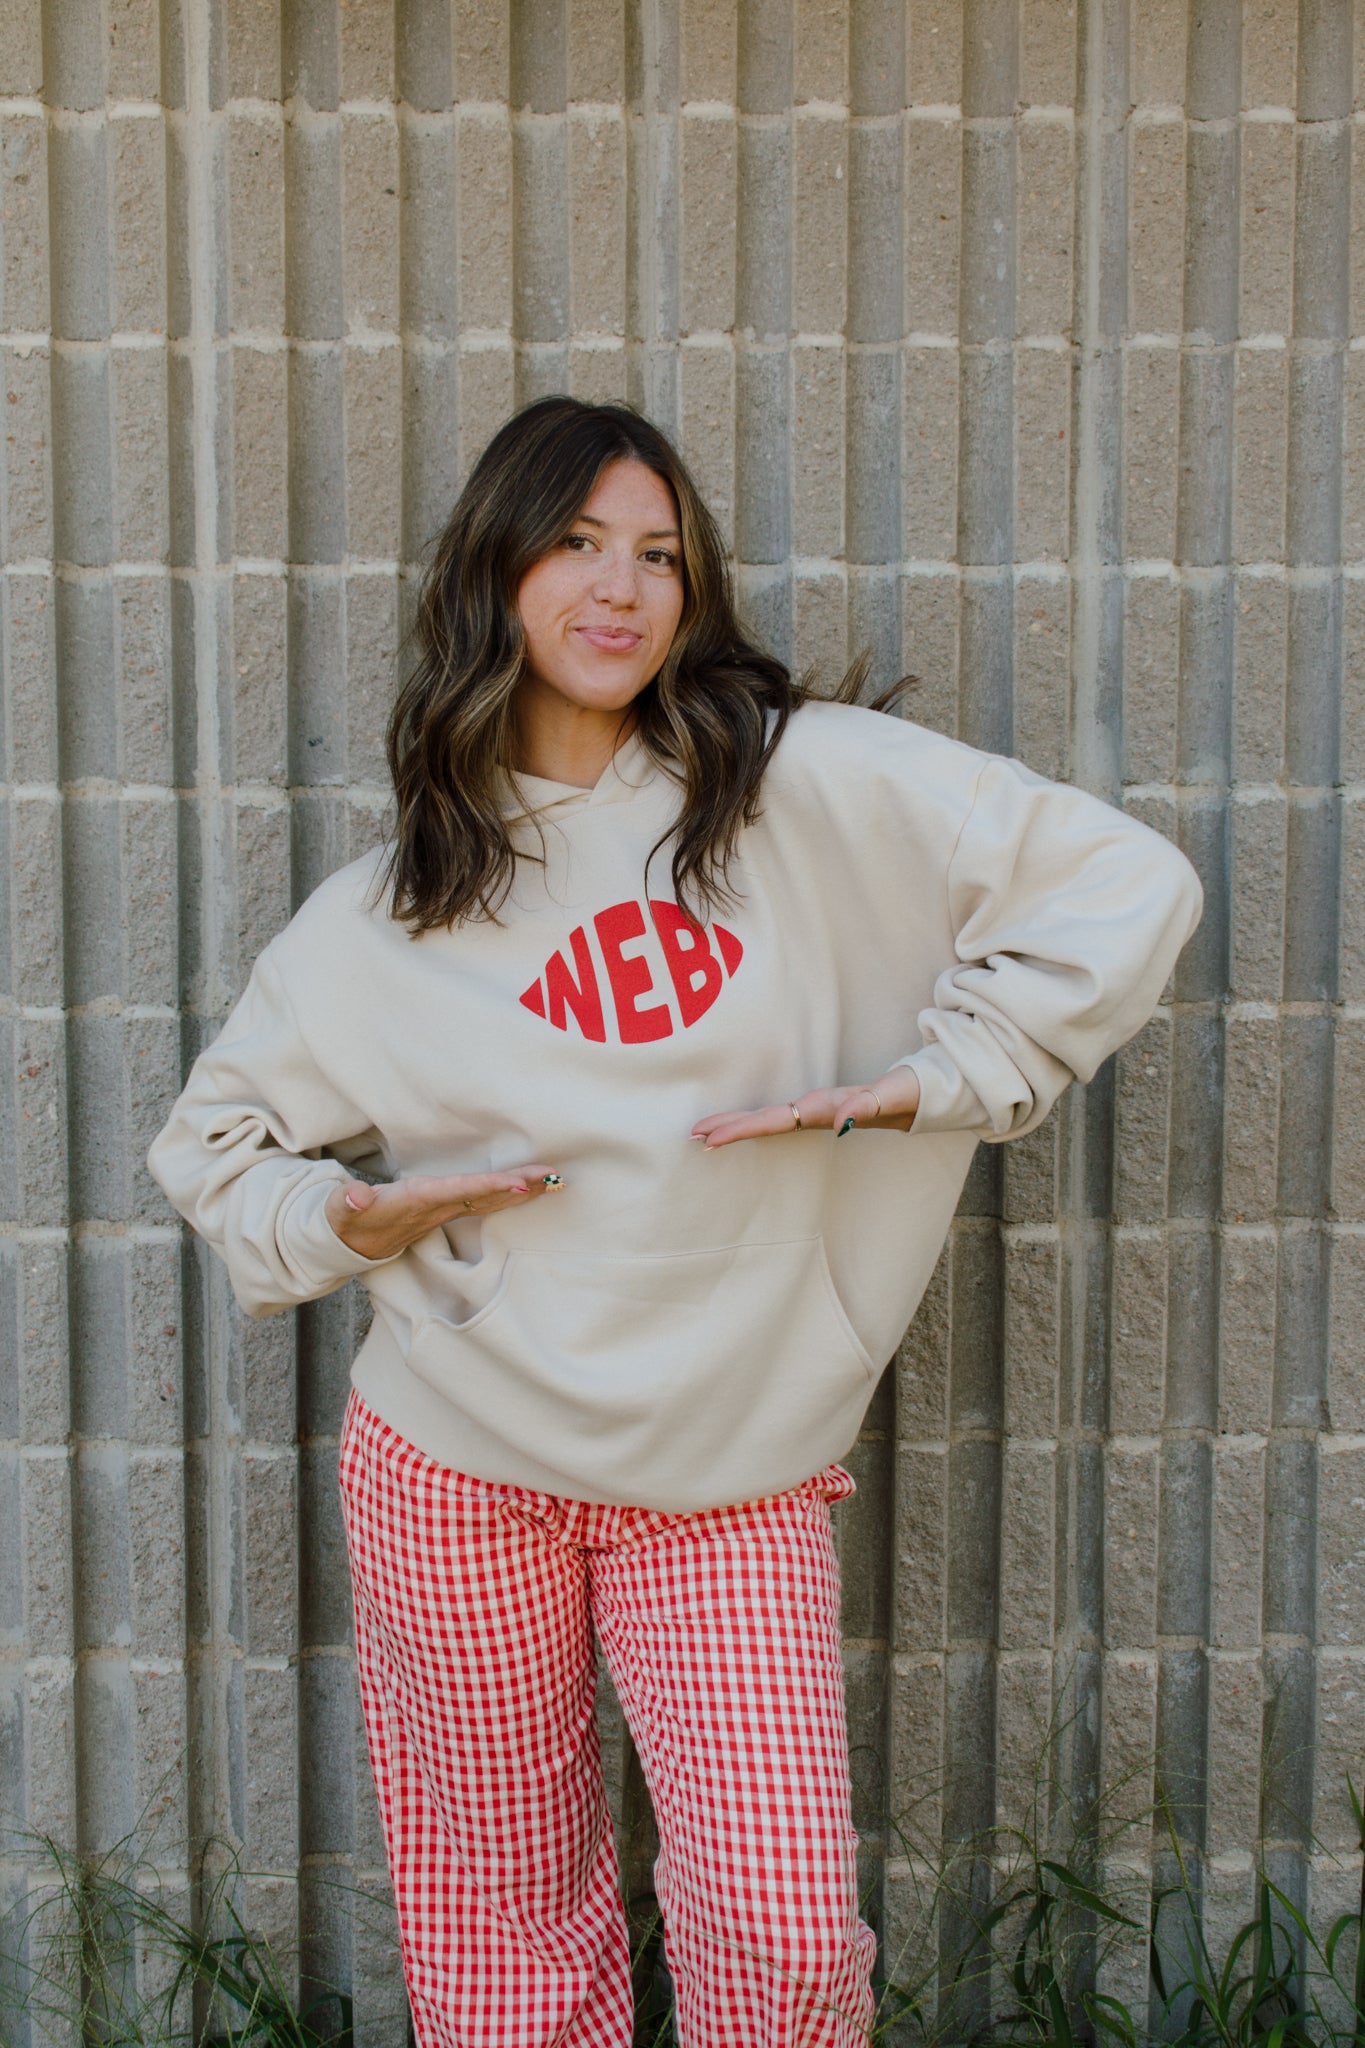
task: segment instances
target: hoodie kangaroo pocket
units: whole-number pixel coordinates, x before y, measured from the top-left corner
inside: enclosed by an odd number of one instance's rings
[[[810,1238],[660,1255],[512,1254],[497,1294],[472,1322],[459,1325],[428,1317],[415,1330],[407,1363],[486,1433],[534,1445],[551,1465],[556,1438],[595,1442],[606,1469],[666,1458],[689,1467],[709,1461],[727,1464],[726,1448],[765,1434],[791,1443],[799,1473],[802,1442],[824,1437],[847,1410],[854,1434],[877,1372],[837,1296],[820,1239]]]

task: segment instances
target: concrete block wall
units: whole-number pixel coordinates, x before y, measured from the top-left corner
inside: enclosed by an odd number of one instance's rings
[[[943,1262],[853,1453],[861,1492],[842,1512],[850,1707],[872,1905],[892,1964],[916,1928],[927,1866],[1027,1803],[1048,1729],[1047,1810],[1111,1789],[1136,1814],[1163,1786],[1216,1932],[1248,1907],[1256,1853],[1315,1917],[1336,1911],[1365,1726],[1365,810],[1365,267],[1365,19],[1333,0],[221,0],[0,0],[0,514],[6,1068],[0,1127],[2,1798],[26,1824],[93,1853],[154,1816],[154,1860],[189,1885],[216,1841],[240,1848],[253,1917],[300,1946],[316,1979],[355,1984],[367,2033],[398,2039],[401,1996],[353,1690],[334,1445],[363,1304],[351,1289],[288,1319],[244,1326],[214,1263],[179,1231],[140,1163],[186,1063],[221,1020],[256,953],[316,882],[378,838],[386,799],[379,738],[421,558],[488,431],[514,405],[551,389],[633,400],[678,436],[734,544],[746,613],[783,657],[830,672],[868,645],[880,679],[915,672],[913,716],[1120,800],[1185,846],[1205,876],[1209,911],[1156,1021],[1030,1140],[980,1152]],[[1114,1876],[1161,1874],[1161,1836],[1139,1826],[1114,1846]],[[639,1822],[639,1781],[614,1738],[626,1815]],[[632,1881],[645,1881],[647,1828],[633,1827]]]

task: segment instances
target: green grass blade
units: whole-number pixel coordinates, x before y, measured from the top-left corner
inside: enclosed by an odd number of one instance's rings
[[[1127,2007],[1118,1999],[1108,1994],[1086,1991],[1082,1995],[1082,2006],[1098,2034],[1108,2034],[1121,2043],[1123,2048],[1138,2048],[1137,2028]]]
[[[1056,1876],[1066,1887],[1070,1895],[1089,1910],[1110,1922],[1136,1930],[1138,1923],[1118,1910],[1089,1887],[1066,1866],[1045,1859],[1041,1866]]]

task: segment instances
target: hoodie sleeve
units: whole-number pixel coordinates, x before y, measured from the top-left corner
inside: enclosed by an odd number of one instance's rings
[[[372,1155],[378,1142],[361,1113],[331,1084],[310,1053],[269,947],[256,962],[247,987],[216,1040],[200,1054],[165,1126],[149,1148],[148,1167],[170,1200],[196,1231],[224,1257],[235,1295],[247,1313],[258,1318],[330,1293],[352,1276],[382,1264],[344,1245],[323,1213],[330,1189],[349,1176],[340,1161],[319,1156],[326,1145],[353,1159]]]
[[[1186,857],[1160,835],[1083,791],[1048,781],[1014,760],[992,757],[983,767],[946,874],[956,959],[936,980],[933,1004],[918,1015],[922,1048],[898,1062],[914,1069],[922,1088],[914,1132],[969,1129],[991,1142],[1020,1135],[1038,1126],[1072,1078],[1088,1081],[1102,1062],[1152,1015],[1178,954],[1198,923],[1203,892]]]

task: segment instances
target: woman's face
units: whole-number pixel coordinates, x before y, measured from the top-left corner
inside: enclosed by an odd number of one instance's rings
[[[627,707],[660,669],[676,632],[684,601],[679,513],[670,486],[652,470],[637,460],[619,459],[607,464],[566,535],[524,574],[516,594],[526,642],[527,668],[520,694],[545,701],[545,693],[585,711],[611,714]]]

